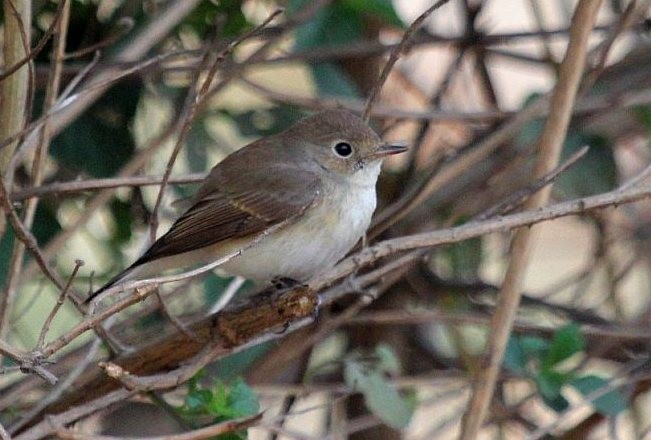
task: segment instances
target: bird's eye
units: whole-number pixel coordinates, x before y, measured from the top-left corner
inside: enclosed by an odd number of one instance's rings
[[[341,157],[348,157],[352,154],[353,150],[350,144],[349,144],[345,142],[339,142],[334,146],[334,150],[337,155]]]

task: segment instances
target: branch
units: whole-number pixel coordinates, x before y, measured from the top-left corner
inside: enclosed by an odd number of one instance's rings
[[[142,31],[134,37],[126,39],[124,47],[112,60],[120,62],[135,62],[147,53],[153,46],[157,44],[188,14],[193,10],[200,0],[185,0],[181,2],[171,2],[167,8],[143,27]],[[91,93],[85,94],[77,99],[70,101],[66,107],[52,116],[50,128],[53,136],[59,133],[101,97],[108,88],[108,84],[106,87],[97,88]],[[100,71],[86,83],[89,87],[99,83],[104,83],[111,80],[114,75],[119,74],[120,70],[110,67]],[[37,133],[30,133],[20,147],[21,157],[36,148],[38,141]],[[12,134],[20,130],[13,130]]]
[[[37,440],[45,437],[54,435],[59,427],[73,422],[87,416],[116,403],[123,401],[134,394],[134,392],[122,389],[113,392],[85,404],[74,407],[60,414],[49,416],[19,435],[14,436],[13,440]]]
[[[197,440],[214,438],[219,435],[242,430],[255,425],[262,417],[262,413],[254,416],[230,420],[201,428],[177,434],[171,434],[159,436],[135,437],[130,437],[131,440]],[[124,440],[124,437],[89,434],[66,428],[61,428],[56,430],[56,437],[69,440]]]
[[[52,107],[58,94],[61,80],[61,75],[69,17],[70,5],[69,1],[62,1],[55,20],[57,24],[53,47],[53,53],[47,87],[43,105],[45,113]],[[0,309],[0,338],[5,338],[9,329],[9,320],[13,310],[14,301],[17,293],[20,275],[24,262],[25,248],[22,241],[17,241],[14,246],[9,266],[4,297]],[[32,185],[37,186],[41,184],[45,162],[50,141],[47,120],[42,127],[40,135],[40,140],[32,162]],[[36,212],[38,199],[31,199],[26,204],[23,214],[22,224],[25,230],[31,230]],[[9,180],[5,183],[11,187],[13,182]]]
[[[480,222],[473,222],[451,228],[399,237],[383,241],[366,248],[343,260],[327,273],[317,276],[307,283],[314,289],[320,289],[342,278],[364,266],[368,265],[382,258],[412,249],[427,248],[448,244],[455,243],[488,234],[498,232],[503,233],[515,229],[566,216],[580,214],[593,210],[616,206],[651,197],[651,185],[639,185],[622,191],[618,189],[610,192],[560,203],[546,207],[534,209],[506,216],[494,218]]]
[[[47,195],[61,195],[70,194],[92,190],[123,187],[133,187],[159,185],[163,180],[163,176],[131,176],[127,177],[123,177],[96,179],[78,180],[66,182],[58,182],[20,190],[12,193],[11,198],[12,202],[16,202],[36,197],[41,197]],[[168,178],[168,183],[179,184],[198,183],[204,180],[207,174],[203,173],[193,173],[187,175],[172,177]]]
[[[465,414],[461,436],[461,440],[474,440],[478,435],[491,402],[506,346],[520,302],[522,283],[528,262],[531,246],[531,228],[526,228],[516,231],[511,248],[511,260],[504,279],[496,310],[491,323],[491,329],[483,361],[483,367],[479,369],[473,388],[473,394]],[[550,113],[538,142],[539,155],[534,168],[534,177],[541,178],[557,165],[570,120],[575,99],[585,66],[588,47],[588,40],[602,0],[581,0],[576,8],[571,27],[570,39],[565,57],[560,67],[558,83],[554,91],[550,105]],[[547,204],[552,186],[546,186],[529,198],[525,204],[528,209],[535,209]]]
[[[59,2],[52,21],[52,22],[48,28],[34,48],[30,50],[28,54],[24,57],[10,66],[4,69],[0,75],[0,82],[4,81],[23,66],[35,58],[42,50],[46,45],[51,36],[52,36],[58,27],[64,10],[69,0],[63,0]],[[5,59],[5,64],[9,60]]]
[[[630,202],[651,196],[651,185],[645,185],[562,203],[539,209],[437,231],[423,233],[384,241],[367,248],[344,260],[328,272],[311,280],[307,288],[301,287],[286,293],[277,298],[268,299],[268,294],[251,298],[239,308],[209,316],[188,326],[199,340],[189,339],[178,331],[152,343],[132,355],[113,360],[117,365],[134,375],[150,374],[171,369],[199,353],[209,340],[214,360],[268,340],[282,337],[309,324],[312,320],[317,306],[322,307],[336,301],[351,292],[371,285],[414,259],[410,253],[401,261],[390,261],[374,270],[351,281],[347,280],[321,293],[317,299],[315,292],[319,291],[365,266],[382,258],[408,250],[425,248],[457,242],[495,232],[502,232],[552,219]],[[64,346],[76,337],[125,306],[115,304],[107,309],[83,322],[54,342],[50,349],[46,346],[44,355],[48,355]],[[51,411],[64,409],[82,399],[92,398],[111,391],[117,384],[100,378],[80,388],[78,396],[56,405]],[[137,378],[131,384],[152,383]],[[129,298],[129,304],[137,302],[139,298]]]
[[[82,374],[86,369],[95,359],[102,345],[102,341],[99,337],[95,339],[86,350],[86,354],[83,359],[75,363],[74,367],[67,374],[63,380],[59,381],[49,393],[42,398],[32,407],[23,411],[19,419],[11,425],[10,432],[13,434],[24,426],[28,424],[47,407],[58,400],[65,393]]]
[[[281,294],[274,293],[273,288],[239,307],[207,317],[188,326],[197,337],[196,339],[189,338],[178,330],[157,340],[133,353],[116,358],[109,364],[102,365],[106,373],[115,380],[107,380],[107,375],[93,376],[64,400],[48,408],[48,412],[58,412],[67,408],[100,396],[110,392],[122,384],[131,390],[144,391],[173,388],[193,376],[197,371],[210,362],[266,341],[283,337],[288,333],[309,324],[317,309],[318,299],[315,293],[304,287],[300,287]],[[160,374],[162,370],[170,373]]]
[[[30,66],[23,65],[0,83],[0,136],[0,140],[7,138],[16,132],[22,130],[25,119],[28,96]],[[3,64],[11,66],[17,64],[26,57],[29,51],[29,38],[27,34],[31,28],[31,2],[24,0],[15,0],[16,4],[9,0],[4,0],[3,5],[4,19]],[[0,151],[0,174],[4,180],[9,162],[18,142],[14,142],[6,148]],[[4,233],[5,224],[4,220],[0,218],[0,236]]]
[[[0,339],[0,354],[5,355],[17,363],[21,371],[33,372],[47,382],[53,385],[57,383],[57,377],[46,369],[41,365],[42,359],[35,359],[29,354],[19,351]]]
[[[0,179],[0,207],[12,226],[17,238],[24,244],[26,248],[32,255],[44,274],[56,286],[61,290],[64,285],[57,273],[52,269],[44,257],[39,248],[36,240],[29,230],[25,229],[20,219],[13,208],[9,200],[7,191],[3,181]]]
[[[83,266],[84,262],[80,260],[75,260],[75,266],[66,284],[62,290],[57,301],[45,321],[43,325],[36,344],[36,351],[40,351],[43,347],[46,335],[54,318],[64,303],[72,283],[77,274],[80,267]]]
[[[406,50],[410,43],[413,35],[422,25],[429,15],[449,1],[450,0],[439,0],[425,11],[413,21],[403,35],[399,44],[392,49],[389,58],[369,95],[362,115],[362,119],[368,122],[372,108],[379,95],[382,88],[388,77],[390,72],[400,56],[402,52]]]

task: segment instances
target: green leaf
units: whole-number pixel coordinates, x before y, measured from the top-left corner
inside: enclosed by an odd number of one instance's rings
[[[227,388],[225,384],[220,381],[216,381],[213,387],[212,398],[210,401],[207,409],[208,409],[210,413],[216,416],[224,416],[229,417],[231,413],[229,405],[229,398]]]
[[[393,6],[393,2],[390,0],[345,0],[344,2],[348,7],[363,15],[369,15],[379,19],[384,23],[402,28],[405,28],[404,24],[397,14]]]
[[[537,360],[540,365],[541,359],[545,356],[549,349],[549,343],[542,338],[530,336],[511,336],[507,345],[504,361],[504,366],[517,373],[523,374],[526,373],[527,363],[531,360]]]
[[[240,417],[251,416],[259,413],[260,407],[258,397],[252,389],[239,377],[232,386],[229,401],[230,407],[236,417]]]
[[[5,285],[5,281],[9,267],[9,263],[11,258],[14,240],[15,238],[13,230],[11,226],[7,225],[6,230],[4,234],[0,240],[0,285],[3,286]]]
[[[535,376],[535,382],[542,397],[547,401],[554,401],[557,397],[561,395],[561,389],[568,381],[572,379],[571,375],[550,370],[544,370]]]
[[[335,64],[325,62],[317,64],[311,66],[311,69],[314,81],[320,96],[334,96],[355,97],[360,96],[359,90],[342,68]]]
[[[118,245],[127,242],[131,237],[132,230],[131,226],[134,220],[131,209],[131,204],[115,198],[113,198],[110,203],[109,207],[115,223],[116,229],[111,239],[112,245]]]
[[[57,218],[55,207],[46,201],[39,203],[36,210],[32,231],[39,245],[47,244],[50,240],[61,231],[61,226]]]
[[[543,360],[543,369],[551,369],[559,363],[584,350],[585,343],[579,328],[576,324],[571,323],[556,331],[553,339],[549,347],[549,351]]]
[[[391,347],[386,344],[378,344],[375,349],[375,354],[378,359],[378,363],[377,368],[380,372],[385,373],[396,375],[401,372],[401,368],[400,363],[395,353]]]
[[[604,137],[574,131],[569,133],[563,147],[561,161],[565,160],[584,146],[589,146],[589,151],[575,165],[559,176],[555,187],[561,191],[565,196],[575,198],[588,196],[609,191],[617,187],[617,169],[612,146],[610,141]]]
[[[135,144],[129,126],[135,114],[139,98],[139,88],[131,84],[114,86],[96,103],[89,110],[85,112],[53,140],[50,152],[60,165],[73,173],[83,172],[95,177],[107,177],[114,176],[119,169],[130,159],[135,149]]]
[[[563,396],[559,394],[553,398],[547,398],[543,396],[543,400],[547,406],[558,413],[566,410],[569,406],[569,402]]]
[[[364,27],[362,16],[354,9],[349,7],[341,2],[334,2],[327,7],[320,9],[313,19],[296,30],[295,41],[295,47],[300,50],[305,50],[317,47],[326,47],[341,46],[362,38]]]
[[[203,408],[213,400],[213,395],[211,391],[206,389],[195,389],[186,396],[185,404],[188,410],[193,411],[200,410]]]
[[[344,377],[348,386],[360,391],[363,394],[367,408],[385,423],[390,426],[396,429],[403,429],[409,424],[415,407],[408,400],[403,398],[395,389],[388,384],[383,375],[374,370],[366,371],[361,363],[356,361],[350,360],[345,362],[344,373]]]
[[[225,381],[232,381],[239,375],[244,374],[247,369],[257,360],[270,350],[274,346],[274,342],[266,342],[268,343],[259,344],[221,359],[215,365],[216,376]]]
[[[188,391],[182,406],[177,409],[178,413],[193,423],[205,423],[207,417],[211,418],[214,423],[252,415],[259,413],[260,409],[257,395],[253,391],[241,378],[236,379],[229,385],[219,380],[215,380],[211,388],[204,387],[200,384],[197,375],[188,382]],[[246,431],[241,431],[225,437],[217,437],[221,439],[231,438],[235,439],[246,438]],[[203,376],[202,372],[198,373]]]
[[[633,112],[637,119],[646,129],[651,134],[651,106],[641,106],[633,108]]]
[[[477,279],[480,265],[483,261],[482,256],[482,242],[481,238],[474,238],[457,243],[453,246],[446,247],[446,251],[449,257],[453,272],[456,277],[471,279]]]
[[[194,122],[186,138],[186,148],[184,148],[190,171],[195,172],[204,172],[207,168],[207,150],[208,146],[213,145],[215,142],[208,132],[205,125],[205,120],[199,119]]]
[[[218,2],[211,0],[204,0],[183,20],[182,25],[190,26],[197,34],[201,36],[205,34],[208,29],[214,26],[218,15],[223,18],[223,22],[220,21],[219,28],[223,36],[238,36],[253,26],[247,21],[245,16],[242,11],[242,0],[221,0]]]
[[[541,338],[532,336],[523,336],[518,339],[525,356],[532,358],[538,358],[548,351],[549,347],[549,342]]]
[[[614,389],[594,400],[592,403],[595,409],[602,414],[610,416],[616,415],[627,408],[628,404],[626,398],[618,389]],[[588,375],[571,380],[571,385],[579,391],[582,395],[587,396],[595,392],[608,386],[609,384],[607,380],[598,376],[592,375]]]
[[[518,337],[513,335],[509,338],[503,360],[503,366],[508,369],[516,373],[524,373],[527,360],[524,350],[523,350]]]

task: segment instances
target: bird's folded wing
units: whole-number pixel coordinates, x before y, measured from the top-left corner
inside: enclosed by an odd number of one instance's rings
[[[198,192],[201,196],[172,226],[169,231],[155,242],[150,248],[134,265],[135,266],[164,257],[176,255],[212,245],[224,240],[258,234],[275,225],[296,218],[314,203],[321,192],[321,181],[315,173],[286,168],[270,169],[268,174],[248,177],[246,172],[235,178],[229,175],[227,179],[216,178],[210,185],[215,187],[208,190],[204,187]]]

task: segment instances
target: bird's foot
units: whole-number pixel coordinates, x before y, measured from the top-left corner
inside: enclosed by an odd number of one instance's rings
[[[271,281],[272,286],[278,291],[286,291],[295,288],[304,284],[292,278],[280,276],[275,276]]]

